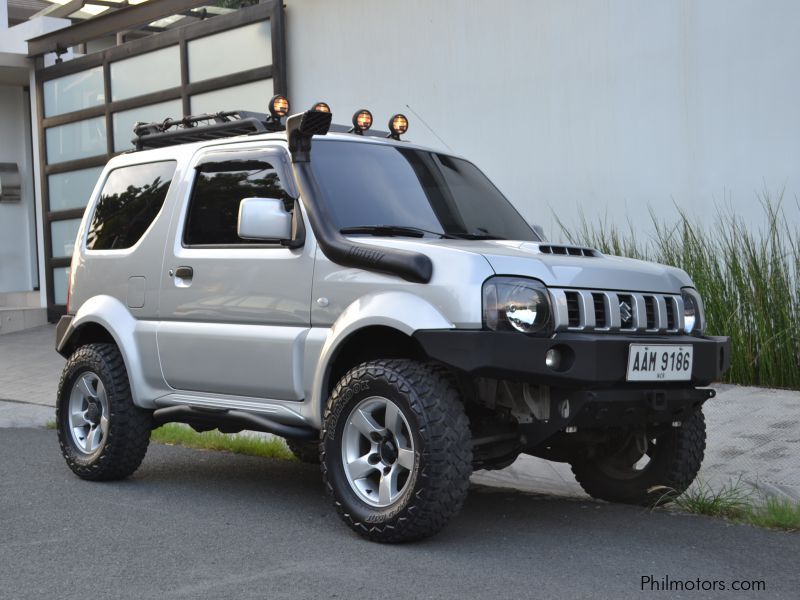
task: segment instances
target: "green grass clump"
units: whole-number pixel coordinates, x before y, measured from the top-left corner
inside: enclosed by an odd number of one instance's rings
[[[637,234],[630,223],[627,230],[605,220],[595,225],[583,218],[576,230],[568,229],[562,221],[557,222],[569,242],[596,247],[605,253],[658,262],[679,267],[688,272],[704,300],[708,335],[730,335],[733,350],[731,367],[725,376],[725,381],[737,384],[800,389],[800,227],[785,218],[781,195],[774,199],[765,191],[760,198],[765,218],[761,227],[746,222],[735,214],[720,212],[712,224],[699,223],[680,209],[672,222],[661,221],[651,212],[652,228],[648,235]]]
[[[792,502],[791,500],[780,498],[768,497],[761,506],[755,507],[749,513],[749,521],[753,524],[761,527],[781,529],[789,531],[800,531],[800,502]]]
[[[285,460],[297,460],[282,439],[257,437],[248,435],[234,434],[224,434],[216,430],[199,433],[187,426],[175,423],[168,423],[152,431],[151,436],[151,441],[164,444],[219,451],[225,451],[238,454],[271,458]]]
[[[756,487],[743,483],[741,479],[730,482],[717,489],[699,479],[682,494],[678,495],[672,490],[664,488],[663,494],[654,506],[661,505],[670,500],[680,509],[690,513],[722,518],[735,522],[748,524],[760,527],[795,532],[800,531],[800,502],[765,494]]]
[[[721,517],[739,521],[746,519],[754,505],[754,495],[752,490],[748,489],[739,480],[725,485],[716,491],[706,482],[698,481],[683,493],[674,499],[674,504],[687,512],[717,517]]]
[[[49,420],[51,421],[47,421],[44,425],[44,428],[50,430],[55,430],[56,428],[56,421],[54,420]]]

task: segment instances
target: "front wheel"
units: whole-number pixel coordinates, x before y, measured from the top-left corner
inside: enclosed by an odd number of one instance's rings
[[[379,360],[361,364],[348,372],[336,386],[329,400],[324,420],[321,461],[324,481],[342,519],[359,534],[373,541],[398,542],[424,538],[438,532],[460,509],[467,494],[472,461],[471,438],[467,418],[457,391],[448,378],[433,366],[409,360]]]
[[[592,457],[572,462],[572,470],[578,482],[587,494],[593,497],[613,502],[641,505],[651,505],[668,500],[684,492],[695,479],[703,460],[706,440],[706,431],[703,413],[699,410],[682,424],[656,436],[643,431],[620,434],[596,450]]]
[[[152,414],[133,405],[127,372],[121,355],[115,344],[97,343],[82,346],[71,355],[64,369],[59,383],[56,407],[56,418],[58,438],[62,453],[70,469],[81,478],[91,480],[112,480],[125,478],[137,469],[144,457],[148,446],[152,424]]]

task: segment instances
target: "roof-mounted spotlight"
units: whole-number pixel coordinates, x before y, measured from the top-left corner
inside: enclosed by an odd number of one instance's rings
[[[398,113],[391,117],[389,124],[390,133],[387,137],[397,140],[400,140],[400,136],[407,132],[409,124],[406,116]]]
[[[288,114],[290,107],[288,99],[284,95],[277,94],[271,98],[268,107],[272,120],[280,121],[280,119]]]
[[[317,102],[312,106],[311,110],[319,112],[331,113],[331,110],[328,104],[324,102]]]
[[[350,133],[354,133],[359,135],[363,135],[363,132],[367,130],[372,126],[373,118],[371,112],[366,109],[361,109],[354,114],[352,119],[353,127],[350,131]]]

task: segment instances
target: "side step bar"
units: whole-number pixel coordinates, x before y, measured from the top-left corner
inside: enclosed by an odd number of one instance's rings
[[[244,429],[269,433],[286,438],[311,440],[318,438],[319,433],[314,429],[306,427],[287,425],[259,415],[237,410],[200,409],[195,407],[181,405],[167,407],[155,410],[153,416],[158,424],[173,422],[185,423],[200,431],[204,431],[217,428],[226,433],[234,433]]]

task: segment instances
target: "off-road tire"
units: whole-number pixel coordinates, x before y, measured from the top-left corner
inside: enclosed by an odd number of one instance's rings
[[[127,372],[120,351],[114,344],[96,343],[80,347],[71,355],[62,373],[58,387],[56,410],[57,434],[62,453],[70,469],[81,478],[95,481],[118,480],[128,477],[139,467],[147,451],[153,422],[151,412],[138,408],[133,404]],[[109,407],[109,425],[107,434],[93,454],[85,454],[77,448],[70,431],[68,403],[71,390],[76,379],[87,371],[95,374],[102,381],[107,395]]]
[[[300,462],[310,464],[320,465],[320,445],[318,440],[306,440],[286,439],[286,443],[289,449]]]
[[[706,442],[706,430],[704,416],[700,409],[694,415],[682,423],[680,427],[673,428],[656,439],[656,451],[647,467],[636,476],[622,479],[611,476],[604,467],[602,455],[572,463],[572,470],[578,482],[587,494],[595,498],[620,503],[649,506],[668,502],[685,491],[694,480],[700,468],[703,459]]]
[[[352,369],[337,383],[328,402],[323,420],[321,466],[325,486],[340,516],[349,527],[369,540],[388,543],[416,540],[435,534],[460,510],[467,495],[472,459],[471,437],[467,418],[457,390],[450,379],[434,366],[410,360],[386,359],[364,363]],[[415,460],[404,492],[394,503],[384,508],[370,506],[356,495],[348,482],[343,463],[341,443],[344,426],[354,408],[364,399],[376,396],[388,398],[402,411],[414,440]]]

